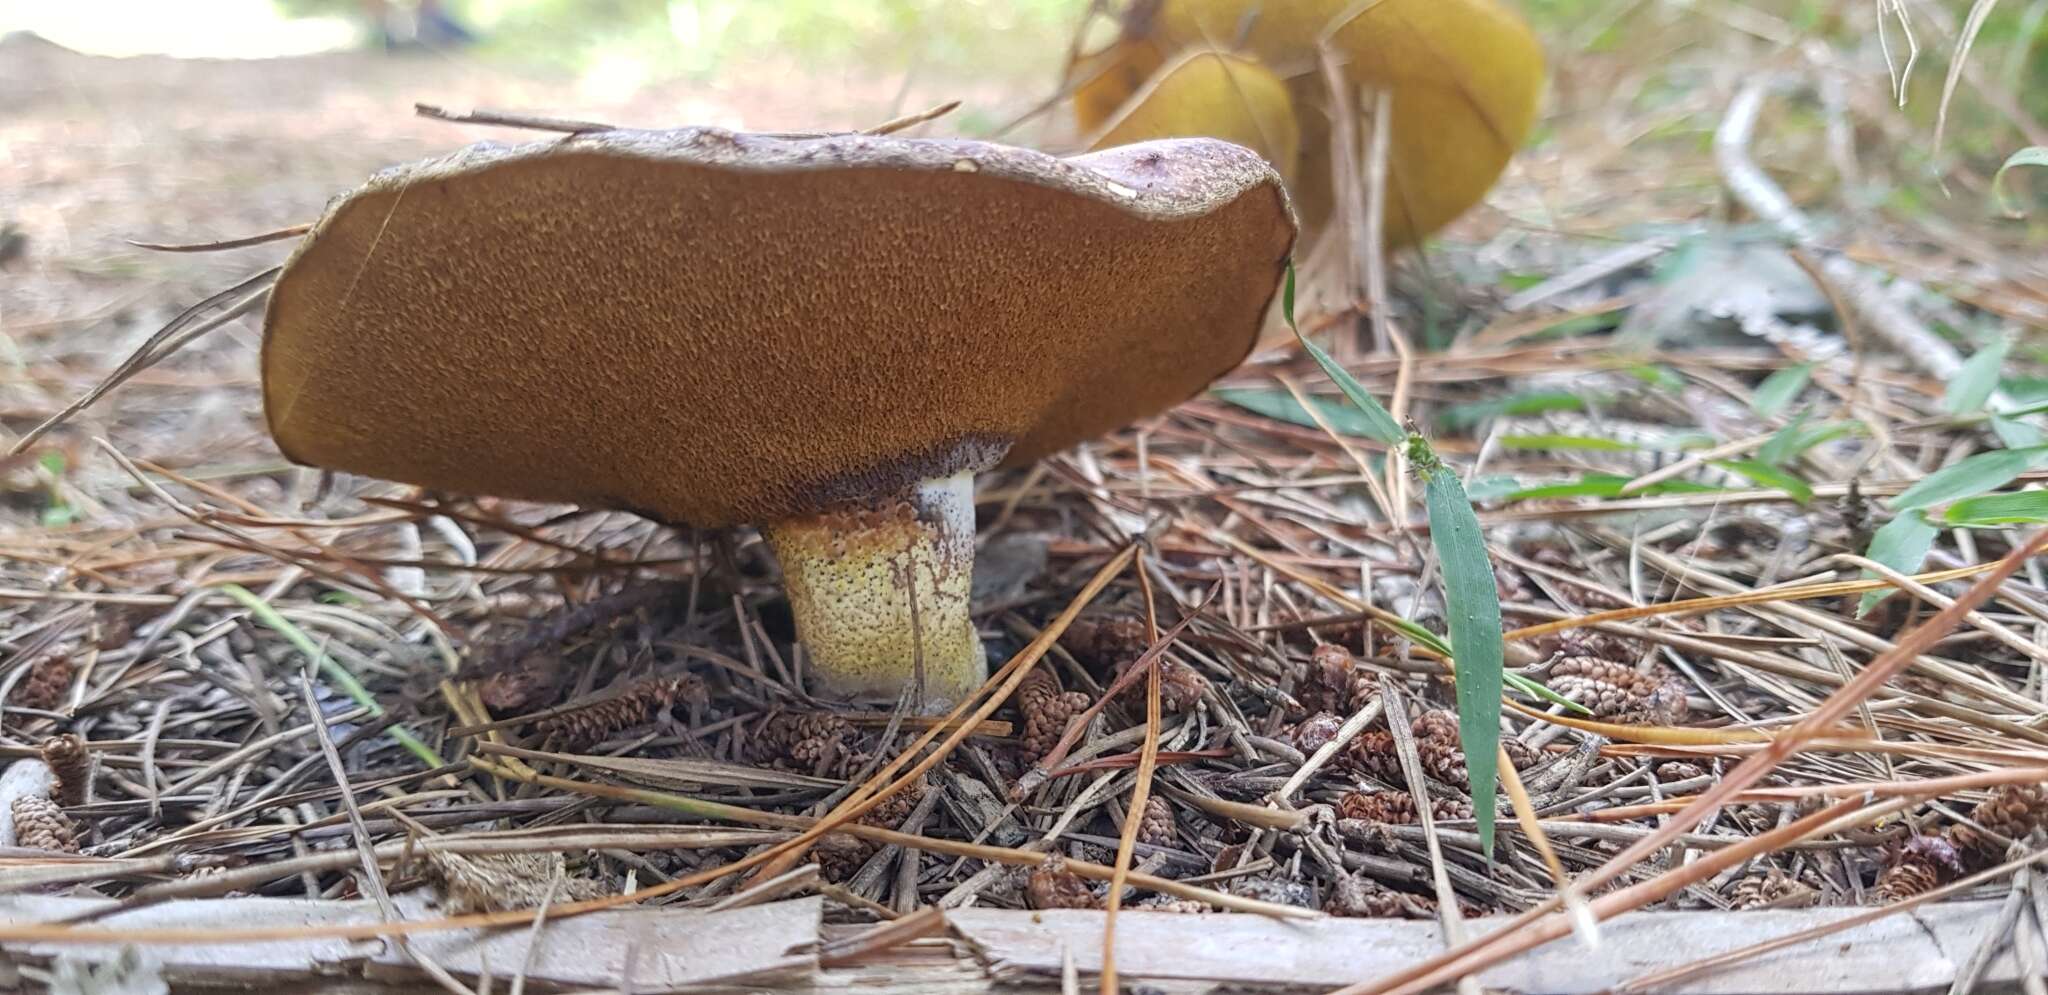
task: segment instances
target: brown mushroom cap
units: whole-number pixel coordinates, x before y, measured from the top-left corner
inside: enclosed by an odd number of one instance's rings
[[[1252,344],[1293,242],[1293,220],[1276,174],[1250,150],[1208,139],[1170,140],[1066,159],[988,143],[861,136],[777,137],[696,128],[660,132],[616,131],[509,147],[489,144],[386,172],[333,203],[277,280],[267,311],[262,364],[266,414],[277,443],[293,460],[445,490],[633,509],[664,521],[709,526],[780,521],[965,470],[1025,462],[1178,403],[1242,360]]]

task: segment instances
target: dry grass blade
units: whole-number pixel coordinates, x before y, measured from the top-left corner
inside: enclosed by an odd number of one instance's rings
[[[1988,17],[1999,0],[1973,0],[1946,75],[1937,109],[1936,122],[1931,153],[1936,174],[1945,184],[1945,172],[1942,156],[1944,151],[1951,104],[1975,43]]]
[[[311,231],[313,223],[302,223],[275,230],[238,238],[199,243],[155,243],[129,239],[128,244],[151,251],[170,253],[199,253],[221,251],[254,246],[301,236]]]
[[[1138,767],[1118,844],[1105,909],[1102,962],[1099,990],[1104,995],[1115,995],[1119,990],[1115,957],[1116,922],[1122,903],[1124,887],[1130,872],[1130,863],[1157,765],[1161,722],[1160,663],[1158,655],[1148,654],[1150,660],[1142,665],[1146,681],[1145,726]],[[1141,557],[1133,562],[1146,605],[1146,630],[1149,640],[1162,645],[1151,581]]]
[[[1525,834],[1537,850],[1551,876],[1554,885],[1569,904],[1572,899],[1567,893],[1571,886],[1571,882],[1543,826],[1535,807],[1504,746],[1497,749],[1497,762],[1503,788],[1509,799],[1517,821]]]
[[[944,102],[922,111],[902,116],[863,131],[863,134],[879,136],[893,134],[897,132],[936,120],[949,114],[960,107],[962,102],[956,99]]]
[[[139,373],[160,362],[197,338],[255,309],[263,303],[280,268],[274,267],[258,273],[187,308],[155,333],[90,390],[25,433],[8,451],[9,456],[20,455],[44,436]],[[218,307],[218,313],[202,318]]]
[[[421,117],[458,124],[474,124],[563,133],[571,135],[617,130],[616,126],[604,123],[518,114],[478,109],[467,112],[453,112],[435,105],[414,103],[415,113]]]

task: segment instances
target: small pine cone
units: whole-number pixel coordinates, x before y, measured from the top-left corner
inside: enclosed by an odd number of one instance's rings
[[[1426,775],[1447,785],[1462,786],[1468,781],[1469,771],[1460,741],[1455,713],[1439,709],[1427,711],[1416,717],[1412,726],[1418,759]],[[1399,783],[1405,778],[1392,732],[1382,729],[1371,729],[1362,733],[1349,744],[1346,755],[1352,763],[1384,779]],[[1507,738],[1501,743],[1511,762],[1518,771],[1532,766],[1538,758],[1537,752],[1517,739]]]
[[[2048,828],[2048,784],[2005,784],[1992,789],[1987,799],[1975,808],[1971,817],[1985,828],[2013,840],[2025,840],[2034,830]]]
[[[1381,728],[1364,730],[1347,744],[1343,756],[1348,763],[1389,780],[1399,781],[1402,775],[1395,741],[1391,731]]]
[[[1186,713],[1198,705],[1209,685],[1208,679],[1186,663],[1176,660],[1163,660],[1160,673],[1161,705],[1163,710],[1169,713]]]
[[[1320,712],[1343,713],[1350,711],[1351,690],[1356,670],[1353,655],[1340,644],[1326,643],[1315,648],[1301,678],[1294,688],[1293,695],[1310,715]]]
[[[1599,718],[1631,724],[1674,725],[1686,718],[1685,685],[1672,674],[1661,671],[1655,675],[1644,674],[1623,663],[1594,656],[1570,656],[1551,666],[1545,682],[1559,694],[1588,708]]]
[[[1819,895],[1815,889],[1787,875],[1780,868],[1773,867],[1744,876],[1732,886],[1729,893],[1730,906],[1738,911],[1762,908],[1808,908],[1818,901]]]
[[[1437,780],[1449,785],[1464,785],[1470,776],[1465,754],[1459,743],[1454,730],[1449,736],[1439,732],[1429,735],[1421,735],[1422,724],[1418,722],[1416,744],[1418,757],[1425,772]]]
[[[1295,748],[1306,756],[1311,756],[1325,745],[1334,740],[1343,723],[1342,719],[1332,713],[1322,712],[1313,715],[1295,725],[1289,735]],[[1356,744],[1358,738],[1354,738],[1352,745]]]
[[[701,707],[709,703],[709,690],[703,679],[695,675],[685,674],[677,677],[663,677],[653,676],[641,679],[628,689],[627,694],[642,702],[651,714],[670,710],[679,705]]]
[[[1668,726],[1683,725],[1689,717],[1689,706],[1687,702],[1687,684],[1675,674],[1661,669],[1655,675],[1643,678],[1650,685],[1638,710],[1622,718],[1639,724]]]
[[[1890,853],[1888,866],[1880,873],[1872,894],[1881,902],[1893,902],[1917,896],[1962,873],[1961,861],[1953,844],[1942,836],[1918,835]]]
[[[1640,657],[1640,648],[1625,638],[1603,633],[1580,630],[1572,630],[1536,640],[1534,648],[1547,655],[1562,657],[1594,657],[1609,660],[1628,660]]]
[[[1357,668],[1353,656],[1339,644],[1323,644],[1313,652],[1307,670],[1294,693],[1310,714],[1323,710],[1343,716],[1359,712],[1379,697],[1379,684],[1371,672]]]
[[[484,704],[496,715],[515,715],[549,706],[554,702],[562,671],[562,662],[559,656],[551,653],[534,653],[522,659],[510,669],[491,674],[479,684],[478,693]]]
[[[1081,662],[1098,667],[1106,668],[1142,655],[1149,645],[1145,622],[1132,614],[1094,616],[1075,620],[1060,638],[1060,645]]]
[[[1160,659],[1160,688],[1162,710],[1167,713],[1183,713],[1197,706],[1209,684],[1208,680],[1190,666],[1177,660]],[[1147,680],[1141,673],[1119,696],[1119,701],[1142,714],[1147,692]],[[1137,661],[1133,660],[1117,667],[1119,680],[1125,668]]]
[[[1177,835],[1177,819],[1171,804],[1158,796],[1148,797],[1136,839],[1153,846],[1168,847],[1175,845]]]
[[[68,654],[57,653],[47,656],[36,662],[16,689],[13,703],[21,707],[49,711],[60,705],[73,680],[75,669]]]
[[[1414,824],[1417,820],[1413,795],[1405,791],[1352,791],[1342,796],[1337,805],[1339,817],[1383,824]],[[1434,819],[1440,821],[1468,819],[1472,817],[1471,805],[1462,799],[1442,797],[1432,797],[1431,804]]]
[[[1056,674],[1043,667],[1034,667],[1019,685],[1013,697],[1020,714],[1027,716],[1043,708],[1061,693],[1061,686]]]
[[[1415,716],[1412,726],[1414,733],[1418,739],[1433,738],[1437,739],[1456,740],[1459,728],[1457,713],[1447,709],[1428,709]]]
[[[77,853],[79,849],[75,828],[56,803],[47,798],[25,794],[14,799],[11,810],[16,840],[19,846],[35,849],[68,853]]]
[[[443,910],[458,914],[504,911],[594,899],[609,893],[600,882],[564,872],[564,857],[558,853],[505,854],[462,854],[431,849],[424,854],[424,862],[431,876],[441,884]],[[562,880],[550,899],[549,890],[558,875]]]
[[[1337,805],[1339,817],[1381,824],[1412,824],[1417,820],[1413,795],[1404,791],[1351,791],[1342,796]]]
[[[1887,904],[1916,896],[1937,887],[1941,883],[1939,873],[1932,864],[1921,860],[1905,860],[1887,867],[1880,875],[1871,894],[1876,901]]]
[[[1626,664],[1590,656],[1572,656],[1558,661],[1549,671],[1545,681],[1551,689],[1589,709],[1598,717],[1613,718],[1628,709],[1635,682],[1635,671]]]
[[[643,724],[674,707],[679,700],[700,700],[704,693],[702,680],[693,676],[676,678],[650,677],[638,681],[612,696],[537,722],[535,727],[543,734],[559,734],[571,749],[591,747],[618,732]]]
[[[1180,899],[1167,895],[1156,895],[1139,903],[1136,907],[1149,911],[1169,912],[1180,914],[1201,914],[1213,911],[1212,906],[1205,902],[1188,899]]]
[[[865,824],[890,829],[898,828],[917,806],[927,791],[928,783],[923,777],[906,784],[903,788],[860,817],[859,821]]]
[[[67,733],[45,739],[39,749],[43,760],[52,770],[55,776],[54,794],[57,802],[65,808],[86,804],[91,798],[93,759],[83,739],[75,734]]]
[[[1056,746],[1070,724],[1092,704],[1092,699],[1083,692],[1060,692],[1057,679],[1048,671],[1039,669],[1028,675],[1023,685],[1030,686],[1031,694],[1020,699],[1020,710],[1024,720],[1022,746],[1026,754],[1035,760],[1044,756]],[[1019,695],[1023,697],[1025,687],[1020,685]]]
[[[841,777],[861,767],[866,757],[857,748],[858,734],[849,722],[835,715],[783,713],[771,717],[759,730],[754,746],[757,759],[783,769],[800,771],[821,777]]]
[[[812,847],[812,858],[819,864],[821,873],[828,881],[842,882],[854,876],[878,848],[874,844],[850,834],[834,832],[821,837]]]
[[[1064,860],[1056,856],[1049,856],[1029,873],[1025,890],[1028,903],[1033,909],[1093,909],[1099,907],[1099,900],[1085,881],[1066,867]]]
[[[1731,910],[1742,911],[1758,908],[1767,904],[1771,878],[1782,877],[1782,872],[1774,867],[1766,871],[1752,872],[1739,879],[1730,887],[1727,896]]]
[[[1501,740],[1501,744],[1510,762],[1518,772],[1526,770],[1535,765],[1541,757],[1539,751],[1520,740],[1512,737],[1506,737]]]
[[[1356,874],[1339,879],[1324,902],[1323,911],[1334,916],[1356,918],[1395,918],[1425,916],[1433,909],[1433,904],[1419,897],[1391,890],[1371,879]]]
[[[1658,779],[1662,782],[1671,782],[1684,781],[1706,776],[1707,770],[1699,764],[1686,761],[1668,761],[1658,765],[1655,772]]]

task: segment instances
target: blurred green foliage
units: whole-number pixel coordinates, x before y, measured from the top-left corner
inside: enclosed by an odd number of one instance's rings
[[[579,70],[605,58],[629,58],[677,75],[708,76],[737,60],[770,56],[807,62],[904,70],[975,71],[1017,64],[1042,65],[1048,51],[1061,52],[1087,0],[447,0],[443,7],[483,37],[484,51],[526,61]],[[275,0],[281,10],[295,16],[365,17],[362,0]]]

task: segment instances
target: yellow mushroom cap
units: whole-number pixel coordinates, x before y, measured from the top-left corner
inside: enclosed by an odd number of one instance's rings
[[[1122,37],[1100,50],[1083,56],[1070,67],[1065,84],[1070,87],[1076,121],[1083,132],[1094,132],[1118,112],[1143,85],[1164,65],[1165,55],[1156,41],[1135,35]],[[1145,138],[1174,137],[1154,134]]]
[[[1164,137],[1197,135],[1224,140],[1253,149],[1275,166],[1291,186],[1301,142],[1300,130],[1285,82],[1255,60],[1221,51],[1196,49],[1187,52],[1149,79],[1087,143],[1090,148],[1104,148]]]
[[[778,522],[999,462],[1022,463],[1176,404],[1240,361],[1251,345],[1294,240],[1292,216],[1277,176],[1252,151],[1214,140],[1145,143],[1068,159],[988,143],[864,136],[772,137],[705,129],[607,132],[514,146],[486,145],[385,172],[332,204],[279,276],[266,313],[263,359],[265,413],[278,444],[295,461],[447,490],[630,509],[670,522],[709,526]]]
[[[1253,54],[1287,81],[1301,132],[1301,152],[1290,187],[1306,232],[1315,233],[1327,222],[1334,205],[1329,118],[1332,107],[1318,48],[1325,36],[1350,83],[1387,90],[1391,107],[1386,243],[1397,246],[1416,243],[1480,201],[1533,128],[1546,73],[1541,45],[1522,17],[1498,0],[1139,0],[1117,45],[1081,64],[1122,66],[1123,73],[1105,73],[1087,96],[1096,104],[1105,103],[1146,53],[1220,47]],[[1351,93],[1347,103],[1358,109],[1364,97]],[[1077,90],[1077,116],[1086,114]]]

